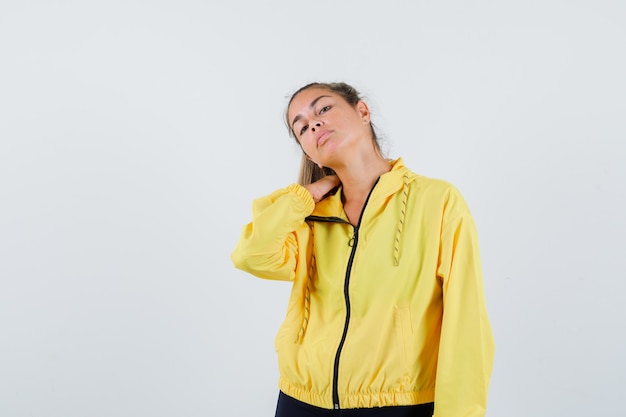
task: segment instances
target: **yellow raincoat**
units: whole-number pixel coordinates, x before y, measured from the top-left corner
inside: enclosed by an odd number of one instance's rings
[[[485,304],[477,236],[473,219],[460,193],[448,183],[413,174],[399,159],[392,162],[392,169],[381,176],[371,192],[357,226],[349,224],[342,205],[341,189],[316,205],[305,187],[294,184],[253,202],[253,221],[245,226],[232,258],[236,267],[262,278],[291,281],[293,285],[285,319],[276,337],[276,348],[280,372],[279,388],[286,394],[306,403],[325,408],[355,408],[418,404],[435,401],[435,417],[477,417],[484,416],[494,351],[493,338]]]

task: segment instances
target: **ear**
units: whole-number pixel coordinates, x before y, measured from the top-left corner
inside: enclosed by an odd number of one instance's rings
[[[362,100],[361,100],[356,104],[356,109],[359,115],[363,121],[364,123],[369,124],[370,122],[370,112],[368,107],[366,103]]]

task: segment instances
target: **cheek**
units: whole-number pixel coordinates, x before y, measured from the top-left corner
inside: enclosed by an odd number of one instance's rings
[[[302,149],[307,155],[311,156],[315,154],[317,150],[315,142],[315,139],[313,135],[306,135],[306,133],[302,139],[301,137],[300,144],[300,145]]]
[[[301,148],[306,152],[309,153],[310,150],[314,149],[312,142],[313,141],[309,138],[301,138],[300,143]]]

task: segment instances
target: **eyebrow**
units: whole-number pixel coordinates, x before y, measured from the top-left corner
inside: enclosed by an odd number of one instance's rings
[[[325,95],[321,95],[315,99],[310,103],[309,108],[313,108],[317,102],[321,99],[325,97],[330,97],[332,96]],[[303,115],[299,114],[294,117],[294,118],[291,126],[293,131],[293,127],[296,122],[302,118],[302,116]]]

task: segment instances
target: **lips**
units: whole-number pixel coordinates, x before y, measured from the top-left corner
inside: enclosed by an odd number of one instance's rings
[[[324,144],[327,139],[332,132],[330,131],[322,131],[318,137],[317,138],[317,145],[318,147]]]

